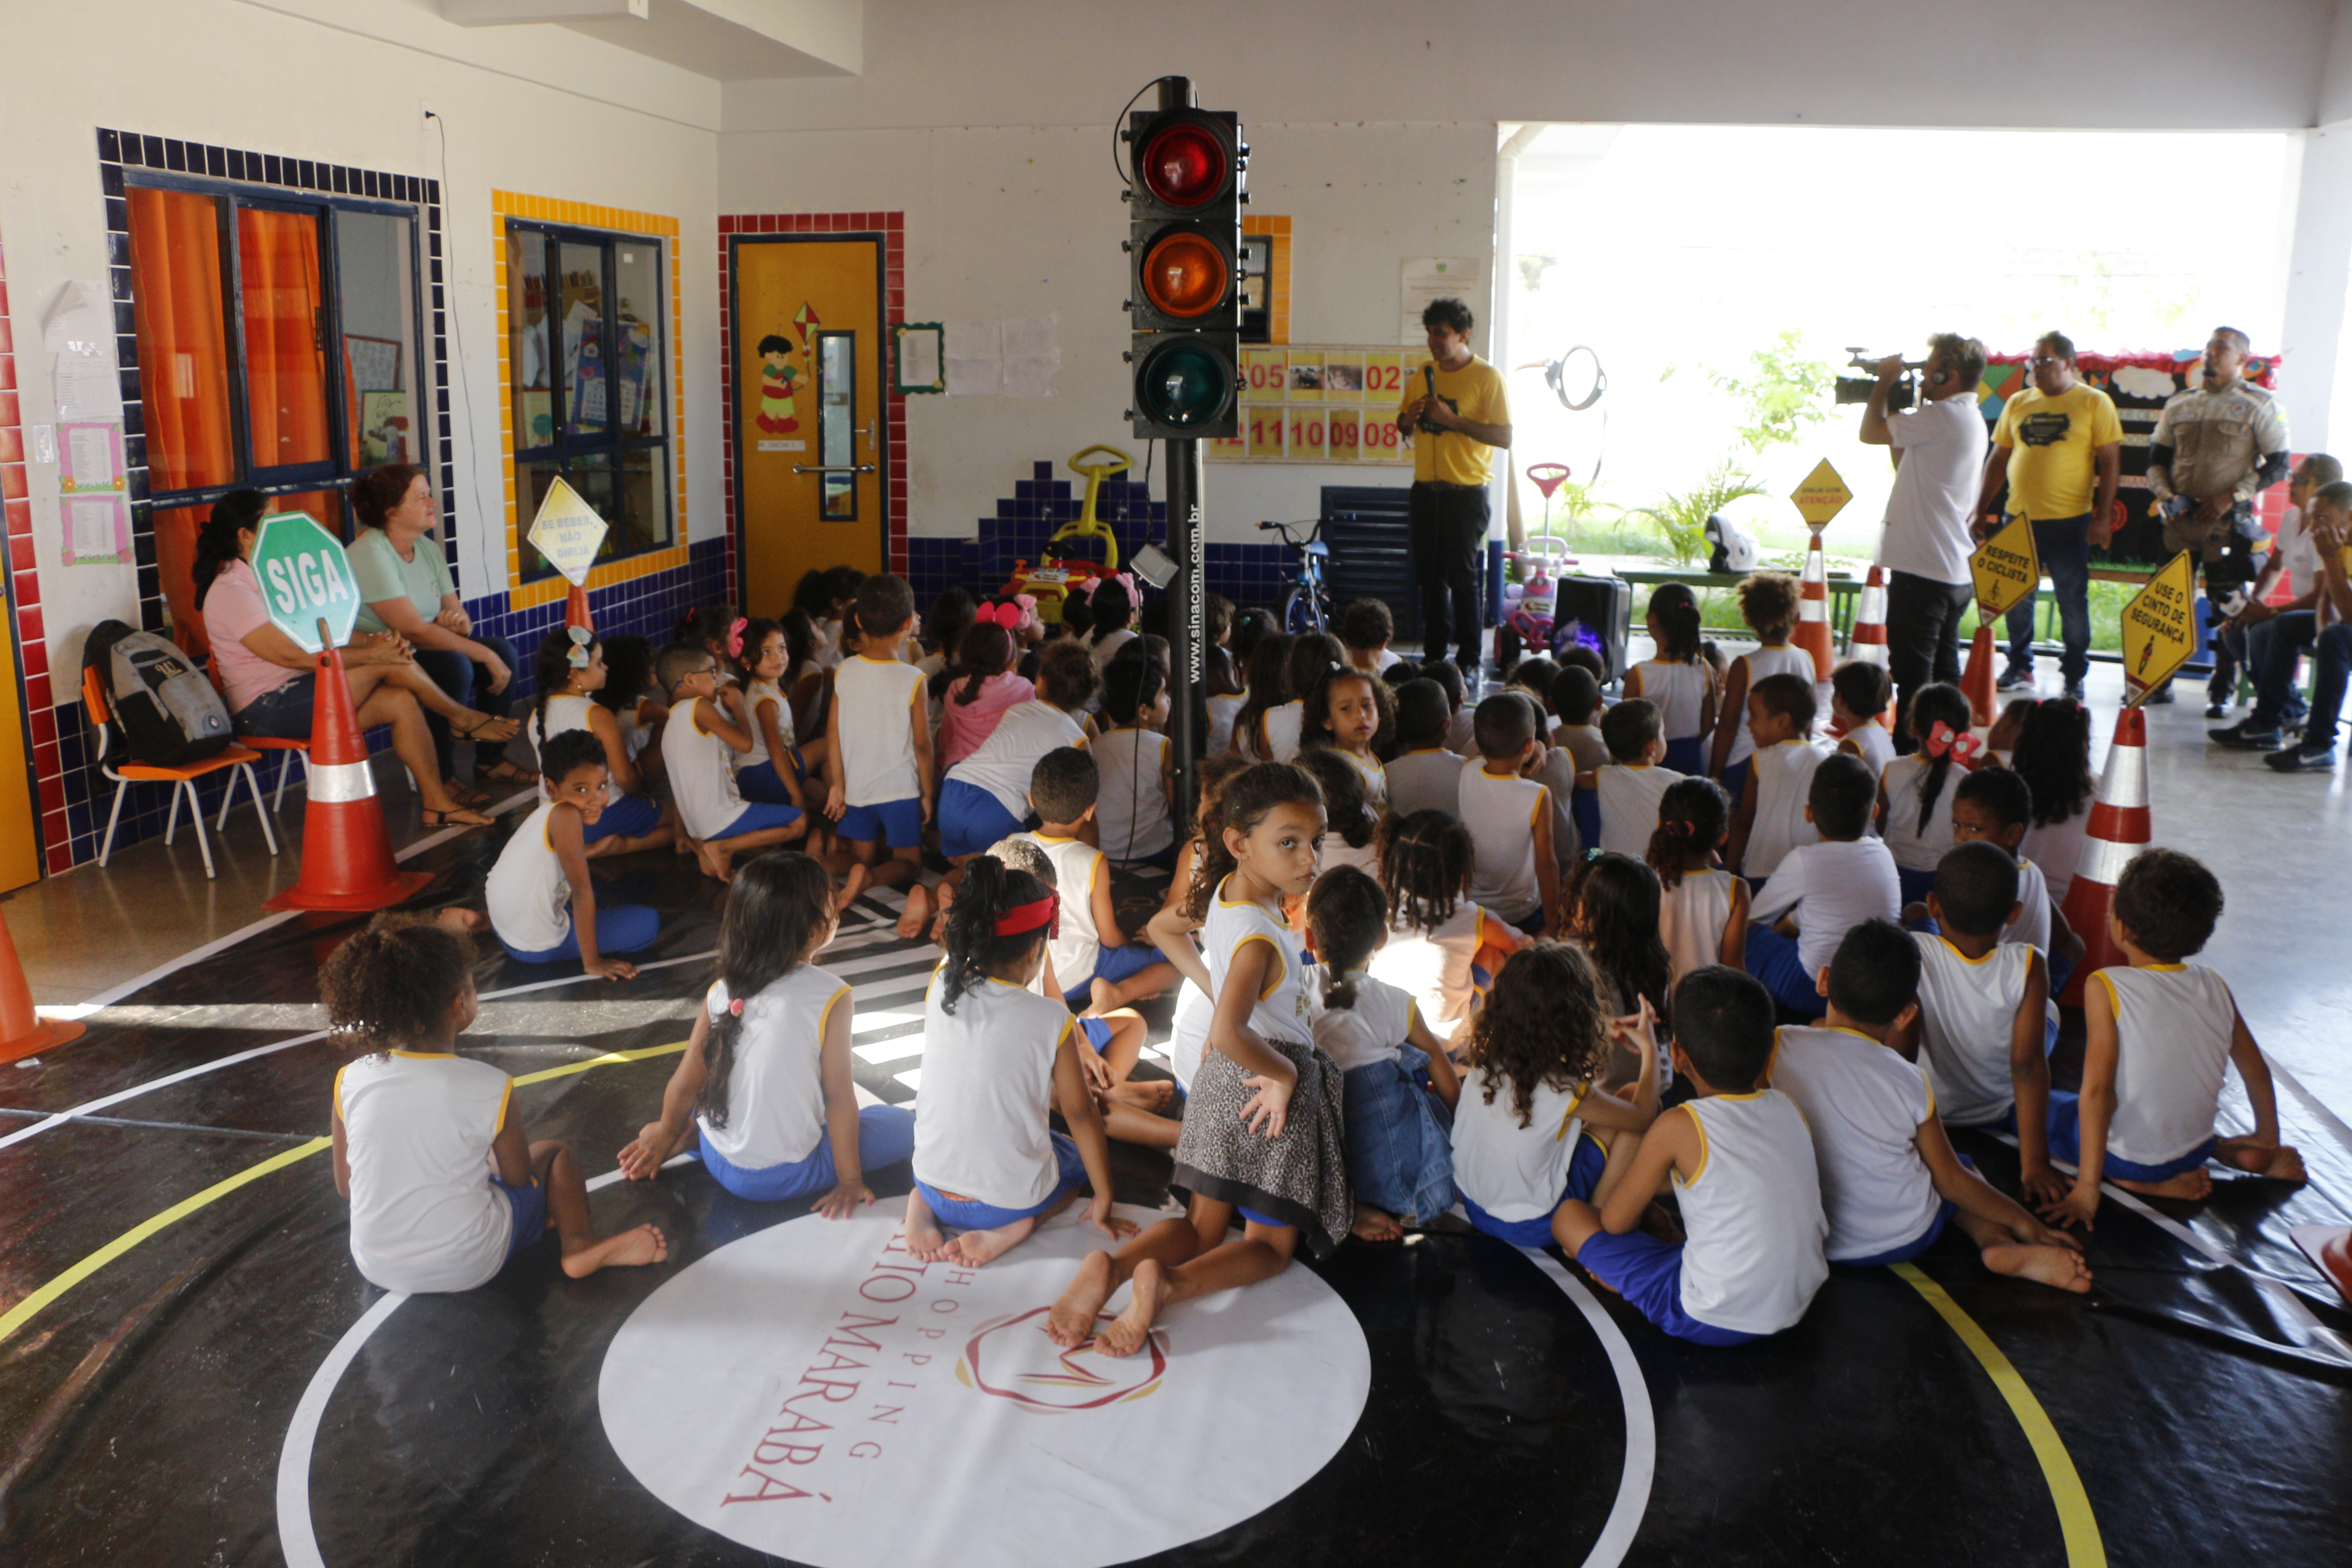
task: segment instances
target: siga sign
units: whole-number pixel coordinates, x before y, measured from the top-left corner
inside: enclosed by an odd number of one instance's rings
[[[2193,567],[2189,552],[2184,551],[2161,568],[2126,605],[2122,616],[2121,637],[2129,703],[2137,705],[2147,692],[2171,676],[2194,652],[2198,643],[2193,607]]]
[[[332,646],[341,647],[350,639],[362,603],[341,541],[309,515],[299,511],[274,513],[263,519],[250,563],[258,581],[267,617],[307,652],[318,655],[331,644],[321,641],[318,624],[324,619]]]
[[[541,505],[526,539],[557,572],[576,586],[583,586],[609,527],[562,478],[555,479]]]
[[[1989,619],[2006,615],[2011,609],[2032,597],[2041,576],[2034,537],[2030,521],[2021,514],[1990,537],[1971,556],[1971,569],[1981,616]]]
[[[1831,521],[1852,499],[1852,494],[1830,462],[1823,458],[1790,496],[1809,526],[1818,530]]]

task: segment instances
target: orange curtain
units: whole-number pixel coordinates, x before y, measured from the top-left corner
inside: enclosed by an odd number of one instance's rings
[[[331,461],[318,222],[313,215],[239,207],[237,215],[247,374],[247,401],[254,464],[261,468]]]

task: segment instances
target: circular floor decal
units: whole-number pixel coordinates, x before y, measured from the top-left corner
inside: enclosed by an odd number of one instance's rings
[[[698,1260],[649,1297],[616,1334],[603,1366],[598,1394],[604,1429],[625,1464],[651,1492],[687,1517],[746,1546],[824,1568],[888,1568],[952,1560],[961,1567],[1084,1568],[1139,1558],[1205,1537],[1264,1510],[1313,1477],[1353,1431],[1370,1390],[1370,1353],[1353,1314],[1309,1268],[1294,1267],[1274,1280],[1179,1306],[1165,1315],[1148,1347],[1124,1360],[1056,1347],[1044,1333],[1045,1312],[1100,1236],[1070,1213],[982,1270],[917,1262],[905,1252],[897,1216],[879,1206],[855,1222],[801,1219],[760,1231]],[[1137,1487],[1135,1477],[1162,1472],[1181,1455],[1183,1486]]]

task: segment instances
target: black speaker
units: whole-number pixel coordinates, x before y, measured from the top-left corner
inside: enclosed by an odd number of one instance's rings
[[[1604,667],[1603,686],[1620,682],[1626,671],[1626,652],[1632,598],[1631,585],[1619,578],[1564,574],[1555,582],[1557,597],[1553,621],[1555,648],[1567,647],[1564,630],[1572,619],[1587,635],[1577,639],[1589,645],[1597,643]]]

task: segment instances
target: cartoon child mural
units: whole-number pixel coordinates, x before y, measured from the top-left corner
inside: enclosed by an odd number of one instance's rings
[[[794,395],[805,375],[790,362],[794,349],[789,337],[772,333],[761,339],[757,348],[763,363],[758,427],[766,433],[782,434],[798,430]]]

